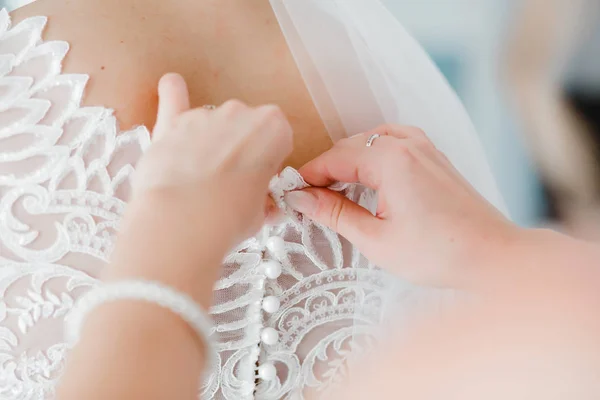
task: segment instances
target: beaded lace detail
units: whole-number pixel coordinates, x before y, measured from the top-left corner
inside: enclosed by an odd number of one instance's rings
[[[150,143],[149,131],[144,126],[121,132],[111,110],[103,107],[84,107],[80,104],[89,75],[61,73],[61,64],[70,47],[65,41],[42,41],[46,17],[30,17],[12,28],[7,11],[0,11],[0,398],[8,400],[52,399],[69,349],[63,336],[63,323],[75,300],[91,288],[101,284],[97,277],[109,258],[130,191],[130,182],[137,161]],[[209,310],[216,325],[212,334],[217,347],[219,363],[199,389],[199,397],[219,399],[301,399],[309,392],[325,394],[346,372],[346,362],[369,337],[369,327],[379,321],[386,279],[354,247],[335,233],[287,208],[282,198],[285,191],[307,186],[295,170],[286,168],[271,184],[272,194],[286,215],[277,226],[265,226],[257,236],[247,240],[225,258],[220,279],[214,289],[214,306]],[[355,185],[339,185],[335,190],[371,209],[375,203],[373,193]],[[277,340],[260,341],[264,328],[274,328]],[[279,299],[279,305],[266,307],[262,300],[269,296]],[[268,273],[263,261],[271,260],[279,266]]]

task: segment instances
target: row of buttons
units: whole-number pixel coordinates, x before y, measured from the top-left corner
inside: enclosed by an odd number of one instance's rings
[[[261,269],[265,276],[270,279],[276,279],[282,274],[282,265],[276,260],[264,260],[261,264]],[[277,258],[285,251],[285,243],[283,239],[279,237],[273,236],[268,239],[266,243],[266,247],[269,252]],[[277,372],[273,363],[265,362],[258,367],[258,377],[266,381],[275,379]],[[279,335],[278,331],[270,327],[265,327],[261,332],[261,342],[267,345],[273,345],[277,343],[279,339]],[[266,296],[262,302],[262,309],[266,312],[271,314],[277,312],[280,307],[280,302],[278,298],[274,296]]]
[[[261,264],[262,271],[267,278],[272,279],[276,279],[282,274],[282,266],[277,260],[264,260]],[[266,247],[271,254],[277,256],[283,253],[285,249],[285,243],[283,239],[279,237],[273,236],[268,239],[266,243]],[[267,362],[260,365],[258,369],[258,375],[260,379],[267,380],[273,380],[276,376],[277,372],[273,363]],[[268,345],[275,345],[279,339],[279,334],[274,328],[266,327],[261,332],[261,341]],[[278,298],[274,296],[266,296],[262,302],[262,309],[268,313],[274,313],[278,311],[280,307],[280,302]],[[210,110],[216,109],[215,105],[205,105],[204,108]]]

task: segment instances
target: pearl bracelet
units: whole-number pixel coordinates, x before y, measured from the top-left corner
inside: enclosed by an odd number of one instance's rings
[[[152,303],[169,310],[176,314],[188,323],[195,331],[206,346],[206,353],[210,362],[207,367],[215,366],[218,360],[215,348],[210,337],[214,330],[212,321],[194,300],[188,296],[160,283],[140,280],[133,281],[122,281],[105,284],[91,290],[82,297],[70,313],[66,320],[66,332],[67,340],[73,345],[77,343],[85,317],[93,310],[104,303],[126,300],[134,300]]]

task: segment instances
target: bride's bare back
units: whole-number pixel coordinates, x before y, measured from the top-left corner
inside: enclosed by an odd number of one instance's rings
[[[219,104],[234,97],[252,105],[271,103],[279,105],[287,115],[295,131],[295,150],[287,164],[297,167],[331,147],[331,141],[306,88],[267,0],[175,0],[171,1],[145,0],[66,0],[39,0],[33,4],[15,11],[12,16],[15,23],[30,16],[43,15],[50,17],[44,40],[64,40],[70,43],[71,49],[64,62],[63,72],[84,73],[91,75],[84,100],[84,105],[98,105],[114,108],[122,130],[141,124],[151,128],[154,123],[157,104],[157,82],[165,72],[179,72],[187,79],[193,106]]]

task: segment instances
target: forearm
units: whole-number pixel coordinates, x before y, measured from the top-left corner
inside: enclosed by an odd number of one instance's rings
[[[558,286],[580,287],[580,290],[596,290],[590,284],[600,279],[600,248],[597,244],[581,241],[553,231],[545,230],[523,229],[513,241],[483,255],[480,264],[481,268],[475,272],[471,272],[470,282],[472,288],[482,292],[495,289],[503,291],[513,291],[517,286],[528,285],[532,287],[550,284]]]
[[[207,311],[212,301],[212,290],[217,279],[224,255],[228,249],[227,233],[220,231],[220,226],[210,220],[210,215],[201,221],[193,220],[183,209],[165,210],[165,206],[171,199],[149,198],[138,204],[131,205],[122,227],[110,267],[103,273],[103,280],[108,281],[131,279],[140,279],[157,281],[189,295]],[[211,210],[209,206],[198,202],[197,206]],[[205,226],[201,231],[195,226]]]
[[[438,308],[431,313],[419,314],[409,325],[401,324],[398,332],[388,332],[383,341],[350,370],[353,375],[331,399],[398,398],[425,399],[442,398],[449,393],[460,394],[460,399],[539,399],[596,398],[598,391],[598,381],[595,373],[600,365],[600,357],[596,351],[600,329],[600,315],[596,311],[600,303],[600,295],[597,289],[600,276],[600,250],[596,245],[578,241],[557,233],[545,230],[523,230],[523,236],[512,246],[501,248],[501,252],[487,253],[486,265],[480,265],[475,286],[470,288],[477,300],[447,304],[441,315]]]
[[[525,239],[521,242],[516,243],[514,251],[515,265],[521,265],[533,274],[541,274],[545,275],[558,274],[554,276],[571,276],[576,280],[588,278],[600,272],[600,247],[595,243],[578,240],[554,231],[553,230],[529,230]]]
[[[155,305],[136,302],[120,302],[101,306],[89,316],[84,326],[81,341],[71,354],[64,378],[58,389],[58,398],[62,400],[102,400],[107,399],[122,400],[147,400],[196,399],[201,375],[206,358],[204,345],[191,328],[179,317],[171,312]]]
[[[178,315],[157,305],[138,301],[119,301],[103,305],[89,314],[85,321],[80,341],[70,357],[59,394],[61,399],[142,399],[146,400],[173,399],[196,399],[201,375],[207,359],[205,344],[193,329]],[[136,279],[160,282],[190,296],[207,312],[211,303],[212,293],[225,248],[223,244],[215,245],[208,236],[186,237],[186,224],[195,223],[186,218],[185,212],[167,213],[150,199],[130,209],[122,227],[112,262],[103,275],[105,281]]]
[[[335,400],[404,398],[417,399],[431,399],[446,398],[450,392],[462,400],[539,399],[550,400],[597,398],[598,382],[595,372],[600,367],[600,358],[596,350],[600,328],[600,319],[596,311],[600,303],[598,295],[590,296],[557,282],[545,283],[541,281],[529,282],[518,281],[511,289],[476,302],[460,302],[451,307],[446,307],[442,319],[438,313],[427,314],[407,325],[403,324],[400,332],[393,332],[366,355],[354,368],[350,368],[351,374],[340,395],[330,397]]]

